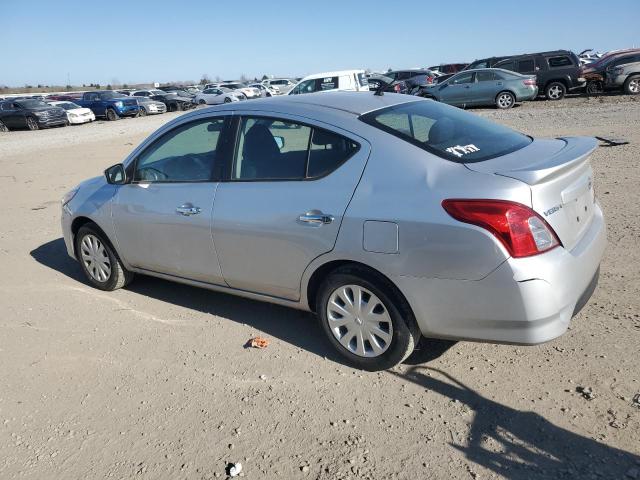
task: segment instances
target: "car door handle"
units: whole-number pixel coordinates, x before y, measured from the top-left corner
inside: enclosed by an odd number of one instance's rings
[[[187,216],[196,215],[202,212],[200,207],[195,207],[190,204],[185,204],[181,206],[176,208],[176,212],[182,215]]]
[[[298,220],[301,222],[307,223],[319,226],[332,223],[335,218],[331,215],[325,214],[321,212],[314,210],[299,216]]]

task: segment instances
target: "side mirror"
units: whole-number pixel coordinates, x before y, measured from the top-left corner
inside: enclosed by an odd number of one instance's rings
[[[279,149],[282,149],[285,145],[285,141],[284,137],[280,136],[275,136],[273,137]]]
[[[116,164],[106,169],[104,173],[108,184],[121,185],[126,183],[126,172],[123,164]]]

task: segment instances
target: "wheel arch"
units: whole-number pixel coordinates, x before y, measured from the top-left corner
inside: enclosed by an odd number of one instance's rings
[[[346,259],[334,259],[322,264],[315,268],[306,285],[306,301],[310,311],[315,312],[318,292],[323,281],[333,272],[338,270],[345,271],[351,270],[373,278],[381,283],[381,286],[390,290],[392,296],[401,303],[403,308],[407,310],[414,322],[415,320],[413,311],[408,300],[400,290],[390,278],[379,270],[360,262]]]
[[[85,216],[78,216],[72,221],[71,226],[71,230],[73,241],[73,245],[74,253],[77,259],[76,242],[76,237],[79,230],[82,227],[91,223],[96,229],[104,238],[108,242],[110,246],[119,258],[121,258],[116,249],[113,241],[105,231],[95,220]]]
[[[568,91],[569,87],[569,79],[564,77],[555,77],[546,81],[544,85],[543,91],[546,91],[547,87],[551,84],[554,83],[562,83],[567,91]]]

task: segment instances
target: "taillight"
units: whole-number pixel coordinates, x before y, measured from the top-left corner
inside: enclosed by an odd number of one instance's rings
[[[536,80],[534,79],[527,79],[523,81],[523,82],[525,86],[535,86],[536,84]]]
[[[539,254],[557,247],[560,243],[554,231],[543,218],[530,208],[526,206],[515,202],[500,200],[447,199],[442,202],[443,208],[454,218],[462,222],[479,226],[489,231],[501,241],[512,257],[520,258]]]
[[[399,93],[401,90],[401,88],[399,84],[396,84],[394,87],[395,92]]]
[[[433,83],[434,77],[432,77],[430,76],[426,78],[426,83],[430,84]]]

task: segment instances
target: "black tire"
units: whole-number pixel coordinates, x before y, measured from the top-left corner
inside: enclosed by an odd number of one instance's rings
[[[585,89],[587,95],[596,95],[602,93],[602,89],[601,85],[599,81],[589,81],[586,86]]]
[[[507,91],[502,91],[496,95],[495,104],[498,109],[510,109],[515,105],[516,101],[515,95],[511,92]]]
[[[141,106],[138,115],[139,117],[143,117],[147,116],[147,112],[145,108]]]
[[[230,103],[233,101],[228,97],[227,96],[224,100],[224,103]]]
[[[206,105],[206,101],[204,99],[200,99],[198,102],[199,105]]]
[[[328,275],[320,287],[317,297],[316,312],[322,328],[329,341],[338,352],[354,367],[369,371],[377,371],[389,369],[397,365],[407,358],[413,351],[421,336],[417,324],[409,307],[406,302],[395,290],[384,277],[364,269],[347,267],[336,270]],[[352,285],[363,288],[379,298],[383,308],[381,312],[385,310],[391,320],[392,330],[390,343],[384,345],[385,350],[377,356],[365,356],[357,355],[341,344],[334,334],[329,324],[328,311],[329,300],[333,293],[342,287]],[[343,335],[344,339],[349,340],[348,335],[355,335],[351,332]],[[367,340],[364,349],[368,341],[371,350],[371,343]],[[353,336],[351,340],[357,338]]]
[[[630,95],[638,95],[640,92],[640,75],[632,75],[627,78],[624,84],[623,89],[625,94]]]
[[[7,132],[10,130],[6,126],[1,120],[0,122],[0,132]]]
[[[555,81],[549,83],[545,88],[545,97],[549,100],[555,101],[560,100],[565,97],[566,91],[566,86],[561,82]]]
[[[134,274],[125,269],[111,244],[94,223],[89,223],[82,226],[78,231],[75,240],[76,255],[83,271],[90,284],[100,290],[111,291],[124,287],[133,280]],[[91,235],[91,240],[97,239],[106,254],[106,258],[110,267],[110,271],[108,277],[102,281],[94,277],[96,269],[93,274],[90,270],[92,263],[90,263],[88,267],[83,259],[83,251],[86,253],[91,253],[87,248],[83,247],[83,241]]]
[[[27,117],[26,118],[26,125],[28,129],[33,131],[39,129],[39,126],[36,119],[33,117],[29,116]]]
[[[115,110],[114,110],[110,108],[106,110],[106,119],[109,121],[114,121],[119,119],[119,117]]]

